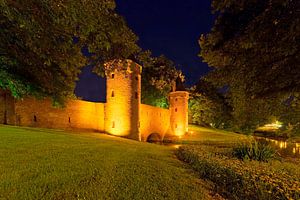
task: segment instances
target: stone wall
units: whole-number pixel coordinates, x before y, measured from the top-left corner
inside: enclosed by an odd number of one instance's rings
[[[23,126],[37,127],[50,128],[61,128],[65,129],[72,128],[87,129],[100,131],[104,131],[104,103],[99,103],[89,102],[78,100],[69,100],[66,104],[66,108],[54,108],[50,99],[41,100],[37,100],[33,98],[25,98],[24,100],[20,100],[15,102],[16,121],[16,125]]]
[[[158,135],[160,140],[166,136],[175,136],[179,137],[185,134],[188,130],[188,92],[182,91],[170,92],[170,109],[163,109],[147,105],[141,104],[141,66],[130,60],[120,61],[116,60],[106,64],[107,89],[106,93],[107,97],[107,103],[98,103],[76,100],[69,100],[66,104],[66,108],[54,108],[50,99],[38,100],[30,97],[22,100],[15,100],[6,92],[0,89],[0,124],[7,124],[23,126],[50,128],[60,128],[65,129],[72,128],[96,130],[106,132],[113,135],[125,137],[140,141],[146,141],[153,134]]]
[[[5,111],[6,110],[5,107],[6,101],[4,92],[1,90],[0,91],[0,124],[5,124],[6,119],[5,119],[6,117],[5,114],[6,116]]]
[[[14,125],[15,123],[15,101],[14,97],[11,96],[9,92],[5,91],[0,89],[0,124],[5,124]]]
[[[141,66],[128,60],[126,63],[121,62],[109,63],[107,66],[111,67],[112,71],[106,72],[107,84],[107,89],[106,96],[107,102],[105,108],[105,131],[108,133],[113,135],[125,137],[136,140],[141,140],[140,136],[139,127],[138,120],[139,122],[140,109],[141,77]]]
[[[164,109],[147,105],[143,104],[141,104],[140,109],[141,109],[140,126],[141,137],[142,141],[147,141],[147,139],[151,134],[156,133],[162,137],[159,139],[163,139],[164,135],[169,131],[170,123],[170,113],[168,109]]]
[[[169,95],[170,108],[170,113],[171,133],[176,136],[181,138],[184,134],[188,132],[188,103],[189,93],[185,91],[177,91],[175,92],[171,92]]]

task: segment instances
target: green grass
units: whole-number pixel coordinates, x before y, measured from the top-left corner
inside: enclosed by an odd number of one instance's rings
[[[98,133],[69,133],[57,130],[23,128],[4,126],[0,126],[0,199],[208,199],[208,190],[204,187],[204,183],[193,174],[184,164],[177,160],[171,147],[167,147],[118,138]]]
[[[245,135],[244,135],[226,131],[215,129],[207,128],[194,125],[190,125],[189,127],[189,131],[188,135],[184,136],[180,142],[181,143],[185,144],[212,143],[224,143],[229,144],[235,143],[246,140],[250,137]]]

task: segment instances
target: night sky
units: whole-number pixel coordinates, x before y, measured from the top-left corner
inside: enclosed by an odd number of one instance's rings
[[[210,70],[206,63],[202,63],[201,59],[198,56],[200,49],[198,44],[198,40],[201,34],[209,32],[213,24],[214,18],[211,13],[210,0],[126,0],[116,0],[117,6],[117,12],[125,18],[129,27],[139,36],[139,46],[145,50],[150,49],[155,57],[163,54],[175,62],[177,68],[182,70],[186,77],[186,84],[190,86],[196,83],[202,75],[206,74]],[[83,99],[93,101],[105,101],[105,81],[91,72],[91,67],[86,67],[83,71],[79,78],[80,80],[77,84],[75,93]]]

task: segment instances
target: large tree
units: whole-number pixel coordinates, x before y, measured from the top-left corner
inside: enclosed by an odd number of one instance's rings
[[[156,57],[152,56],[150,51],[144,51],[139,53],[136,57],[136,61],[140,63],[143,67],[142,74],[142,92],[141,99],[143,103],[164,108],[168,108],[168,96],[172,89],[177,79],[184,80],[184,77],[181,71],[177,70],[173,61],[172,61],[163,55]]]
[[[300,2],[296,0],[230,0],[226,1],[220,0],[214,0],[212,5],[217,17],[215,24],[212,30],[209,34],[201,36],[200,41],[201,51],[200,56],[214,69],[206,78],[219,87],[228,87],[232,105],[234,110],[234,115],[239,127],[248,128],[254,128],[258,125],[265,122],[272,115],[282,116],[282,111],[286,106],[285,101],[300,90],[300,51],[299,47],[300,43]]]
[[[231,112],[232,108],[229,105],[225,96],[223,92],[214,87],[212,84],[205,80],[205,78],[201,78],[196,85],[191,88],[190,90],[189,113],[189,121],[195,124],[207,126],[213,126],[213,127],[225,129],[231,126]]]
[[[54,102],[62,102],[64,98],[73,94],[74,86],[81,68],[90,62],[97,66],[96,71],[103,75],[103,63],[108,60],[128,58],[129,56],[138,52],[139,48],[136,44],[137,38],[127,26],[124,20],[115,11],[115,4],[113,0],[98,1],[90,0],[78,0],[74,1],[60,0],[0,0],[0,88],[8,90],[16,97],[21,97],[27,94],[38,96],[49,96],[53,98]],[[93,56],[88,59],[81,52],[83,47],[87,47]]]

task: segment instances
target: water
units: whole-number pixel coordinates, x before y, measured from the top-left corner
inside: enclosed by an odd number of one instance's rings
[[[279,154],[285,157],[296,157],[300,158],[300,143],[293,142],[289,142],[281,140],[272,139],[260,137],[256,137],[255,136],[256,140],[261,140],[266,141],[271,144],[274,148],[275,147]]]

